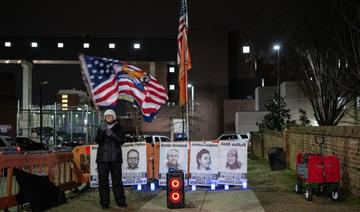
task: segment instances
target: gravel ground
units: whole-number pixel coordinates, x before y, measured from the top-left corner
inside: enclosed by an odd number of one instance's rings
[[[291,170],[271,171],[268,162],[264,160],[249,159],[248,164],[248,178],[249,188],[254,190],[254,192],[264,208],[266,212],[289,212],[287,211],[295,212],[299,211],[314,212],[324,211],[329,212],[334,212],[338,211],[345,212],[360,211],[360,200],[350,195],[345,193],[346,197],[340,202],[334,202],[329,199],[326,194],[314,195],[313,200],[307,202],[302,194],[297,194],[294,192],[294,188],[296,181],[295,173]]]

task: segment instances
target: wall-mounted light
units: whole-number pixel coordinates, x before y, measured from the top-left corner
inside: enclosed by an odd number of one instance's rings
[[[243,53],[245,54],[250,53],[250,47],[248,46],[243,46]]]
[[[109,43],[109,47],[110,49],[114,49],[116,45],[114,44],[116,43]]]
[[[12,43],[8,41],[4,43],[4,46],[7,47],[11,47]]]
[[[175,67],[171,66],[169,68],[169,73],[174,73],[175,71]]]
[[[60,42],[58,43],[57,44],[58,49],[59,48],[63,48],[64,47],[64,43]]]
[[[89,48],[90,46],[90,44],[88,43],[83,43],[83,48]]]
[[[36,48],[38,47],[38,43],[36,42],[31,42],[31,47]]]
[[[133,46],[134,49],[140,49],[141,48],[140,43],[134,43]]]
[[[175,86],[176,85],[173,84],[169,85],[169,90],[175,90]]]

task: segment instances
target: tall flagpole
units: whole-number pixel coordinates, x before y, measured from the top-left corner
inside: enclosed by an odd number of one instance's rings
[[[190,53],[188,51],[188,43],[187,39],[188,25],[188,17],[187,4],[186,0],[181,0],[181,4],[179,22],[178,46],[178,55],[177,60],[179,67],[179,83],[180,87],[179,98],[179,103],[181,107],[182,113],[182,133],[183,139],[186,136],[186,140],[189,140],[189,114],[188,87],[188,71],[191,67]],[[186,134],[185,133],[185,118],[186,118]],[[184,109],[186,113],[186,117],[184,115]]]
[[[188,90],[188,78],[187,71],[185,72],[186,84],[185,86],[186,90],[186,133],[187,139],[185,140],[189,141],[190,140],[189,137],[190,137],[189,134],[189,105]],[[185,62],[185,66],[187,70],[187,66]]]

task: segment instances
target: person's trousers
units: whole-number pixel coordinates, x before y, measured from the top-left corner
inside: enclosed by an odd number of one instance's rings
[[[111,173],[112,185],[114,197],[117,204],[121,204],[121,203],[125,202],[125,198],[123,185],[122,178],[122,163],[118,162],[99,162],[101,163],[97,163],[98,172],[99,186],[100,204],[103,206],[108,206],[110,203],[110,194],[109,177],[109,173]]]

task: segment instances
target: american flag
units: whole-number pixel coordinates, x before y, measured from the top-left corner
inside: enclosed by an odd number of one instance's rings
[[[188,21],[187,4],[186,0],[181,0],[180,5],[179,25],[178,32],[178,40],[177,38],[178,44],[177,61],[178,65],[179,65],[181,61],[182,47],[183,41],[186,41],[186,46],[187,44],[187,35],[189,28]]]
[[[140,109],[145,121],[151,122],[156,114],[158,113],[162,105],[166,103],[168,99],[167,90],[152,76],[143,71],[137,67],[118,60],[88,56],[80,55],[79,59],[81,60],[82,73],[85,85],[86,86],[95,106],[115,106],[119,98],[134,102]]]
[[[188,17],[187,4],[186,0],[181,0],[180,10],[178,38],[177,37],[178,43],[177,62],[179,66],[179,102],[180,106],[183,106],[187,101],[187,71],[191,69],[192,65],[191,64],[190,52],[188,46],[188,38],[187,36],[189,28],[188,23]]]

